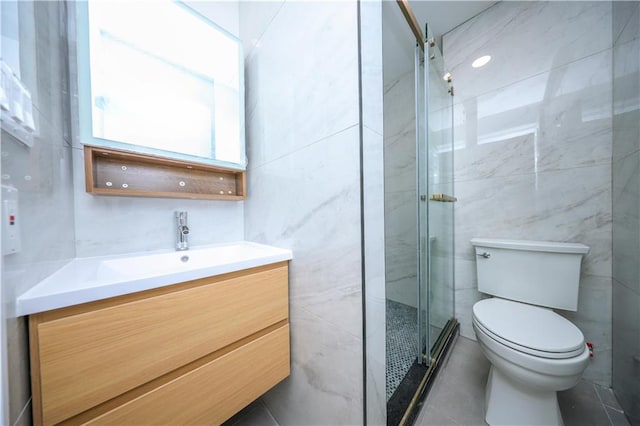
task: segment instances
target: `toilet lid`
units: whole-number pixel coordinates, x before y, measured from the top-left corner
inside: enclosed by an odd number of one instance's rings
[[[479,301],[473,307],[473,315],[478,325],[499,341],[518,350],[538,356],[553,358],[565,358],[578,355],[584,351],[584,337],[581,331],[568,320],[549,309],[497,298],[492,298]]]

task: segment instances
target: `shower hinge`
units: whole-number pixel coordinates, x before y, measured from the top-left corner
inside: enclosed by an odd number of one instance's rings
[[[452,97],[453,95],[454,97],[454,88],[453,86],[449,88],[448,93],[450,93]]]
[[[433,37],[428,39],[428,43],[430,47],[434,47],[436,45],[435,38],[434,39]]]

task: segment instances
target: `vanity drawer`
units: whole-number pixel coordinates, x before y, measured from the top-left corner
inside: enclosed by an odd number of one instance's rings
[[[288,265],[284,262],[249,270],[208,278],[88,304],[30,316],[30,330],[35,424],[54,424],[69,418],[211,353],[280,321],[288,319]],[[194,401],[201,396],[199,391],[193,395]]]
[[[123,425],[127,424],[164,425],[170,424],[177,425],[219,425],[289,375],[289,326],[285,325],[242,346],[132,400],[86,423],[90,425]]]

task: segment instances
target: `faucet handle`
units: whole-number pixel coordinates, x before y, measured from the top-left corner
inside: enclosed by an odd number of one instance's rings
[[[188,216],[186,211],[176,211],[175,215],[177,223],[177,230],[176,249],[180,251],[183,250],[188,250],[188,236],[190,231],[187,225],[187,220]]]
[[[187,223],[188,213],[187,211],[176,211],[175,214],[177,220],[179,225],[182,226],[186,226]]]

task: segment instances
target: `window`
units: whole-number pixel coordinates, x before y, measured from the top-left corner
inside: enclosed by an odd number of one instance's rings
[[[100,1],[78,2],[78,78],[79,84],[81,139],[83,143],[242,169],[246,166],[244,150],[244,97],[242,53],[240,41],[183,4],[165,0],[151,2],[140,1],[122,2]]]

